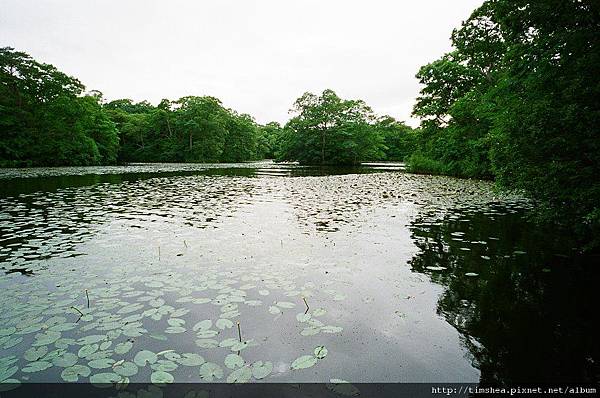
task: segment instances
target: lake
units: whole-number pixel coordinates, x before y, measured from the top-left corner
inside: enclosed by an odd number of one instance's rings
[[[0,308],[0,382],[90,381],[94,383],[238,381],[263,382],[328,382],[335,378],[352,382],[574,382],[597,381],[599,376],[595,300],[599,281],[596,263],[573,247],[568,232],[537,226],[527,216],[533,204],[520,195],[495,192],[492,182],[408,174],[399,163],[375,163],[347,169],[304,167],[267,161],[235,164],[143,164],[126,166],[13,169],[0,170]]]

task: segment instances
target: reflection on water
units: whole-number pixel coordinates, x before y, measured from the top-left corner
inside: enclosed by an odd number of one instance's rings
[[[238,378],[253,381],[327,381],[332,378],[354,381],[448,381],[597,380],[598,346],[593,342],[591,294],[599,279],[586,260],[575,256],[560,234],[538,229],[523,218],[529,202],[515,195],[498,195],[487,182],[405,174],[400,164],[373,164],[351,169],[312,168],[259,162],[230,165],[138,165],[127,167],[34,169],[3,171],[0,198],[0,259],[4,273],[0,278],[4,311],[0,316],[0,380],[40,381],[85,379],[124,383],[165,378],[180,381]],[[241,366],[229,356],[237,333],[232,326],[239,319],[247,344],[232,351],[243,351]],[[139,351],[151,351],[153,362],[134,360]],[[326,358],[316,358],[312,352],[322,345],[329,350]],[[91,294],[91,307],[87,304],[85,291]]]
[[[492,383],[597,381],[600,375],[595,308],[595,292],[600,282],[597,266],[600,262],[600,258],[580,255],[569,246],[568,236],[537,228],[528,222],[521,209],[498,204],[485,211],[474,208],[451,212],[436,222],[429,222],[426,217],[419,217],[412,224],[413,238],[421,250],[409,263],[415,271],[431,275],[432,280],[444,286],[445,290],[438,303],[437,311],[463,335],[463,342],[471,353],[474,363],[481,371],[481,382]]]

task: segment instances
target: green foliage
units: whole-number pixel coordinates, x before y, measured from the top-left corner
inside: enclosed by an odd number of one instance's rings
[[[376,121],[375,127],[376,129],[383,137],[384,149],[384,160],[403,161],[416,150],[417,140],[417,136],[414,130],[402,122],[397,121],[393,118],[389,116],[385,116]]]
[[[303,164],[357,164],[364,160],[379,159],[384,156],[384,150],[383,137],[376,128],[375,117],[372,111],[362,100],[344,100],[340,98],[331,90],[325,90],[320,96],[310,93],[306,93],[295,101],[292,111],[296,114],[286,125],[283,132],[279,159],[297,161]]]
[[[495,178],[501,187],[523,189],[540,202],[542,217],[565,223],[574,223],[583,235],[599,230],[600,186],[600,143],[597,124],[600,119],[600,43],[597,39],[600,28],[600,3],[589,0],[556,0],[530,1],[487,0],[452,36],[455,51],[422,68],[416,76],[424,86],[413,113],[423,119],[418,141],[418,152],[410,158],[409,169],[462,176]]]
[[[38,63],[26,54],[5,46],[0,51],[0,166],[79,165],[108,164],[115,163],[118,144],[117,130],[111,120],[104,114],[100,105],[101,93],[82,96],[84,86],[77,80],[64,74],[51,65]]]

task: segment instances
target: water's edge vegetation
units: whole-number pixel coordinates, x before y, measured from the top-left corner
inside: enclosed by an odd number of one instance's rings
[[[538,202],[538,217],[574,228],[588,250],[600,246],[600,147],[596,128],[600,113],[600,87],[596,82],[600,71],[600,45],[596,37],[600,27],[600,6],[594,1],[555,0],[527,1],[487,0],[452,35],[453,51],[422,67],[416,75],[423,87],[412,112],[423,121],[417,130],[389,116],[379,116],[362,100],[344,100],[331,90],[304,94],[292,104],[292,118],[283,126],[275,122],[259,125],[251,116],[226,108],[218,98],[190,96],[174,100],[163,99],[158,105],[124,99],[105,101],[99,91],[86,92],[82,82],[7,46],[0,51],[0,167],[84,165],[102,165],[133,162],[236,162],[270,158],[307,164],[345,165],[377,160],[406,160],[410,172],[437,174],[495,180],[499,188],[522,190]]]

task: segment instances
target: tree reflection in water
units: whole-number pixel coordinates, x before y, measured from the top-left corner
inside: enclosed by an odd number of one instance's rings
[[[437,312],[459,331],[476,367],[481,370],[480,383],[556,382],[582,382],[599,380],[599,365],[598,331],[595,325],[597,290],[599,286],[598,256],[582,255],[571,249],[567,233],[536,227],[526,219],[523,211],[494,206],[485,210],[462,210],[447,215],[441,220],[433,221],[426,213],[411,224],[412,237],[421,251],[409,262],[414,271],[429,274],[434,282],[446,287],[438,303]]]

